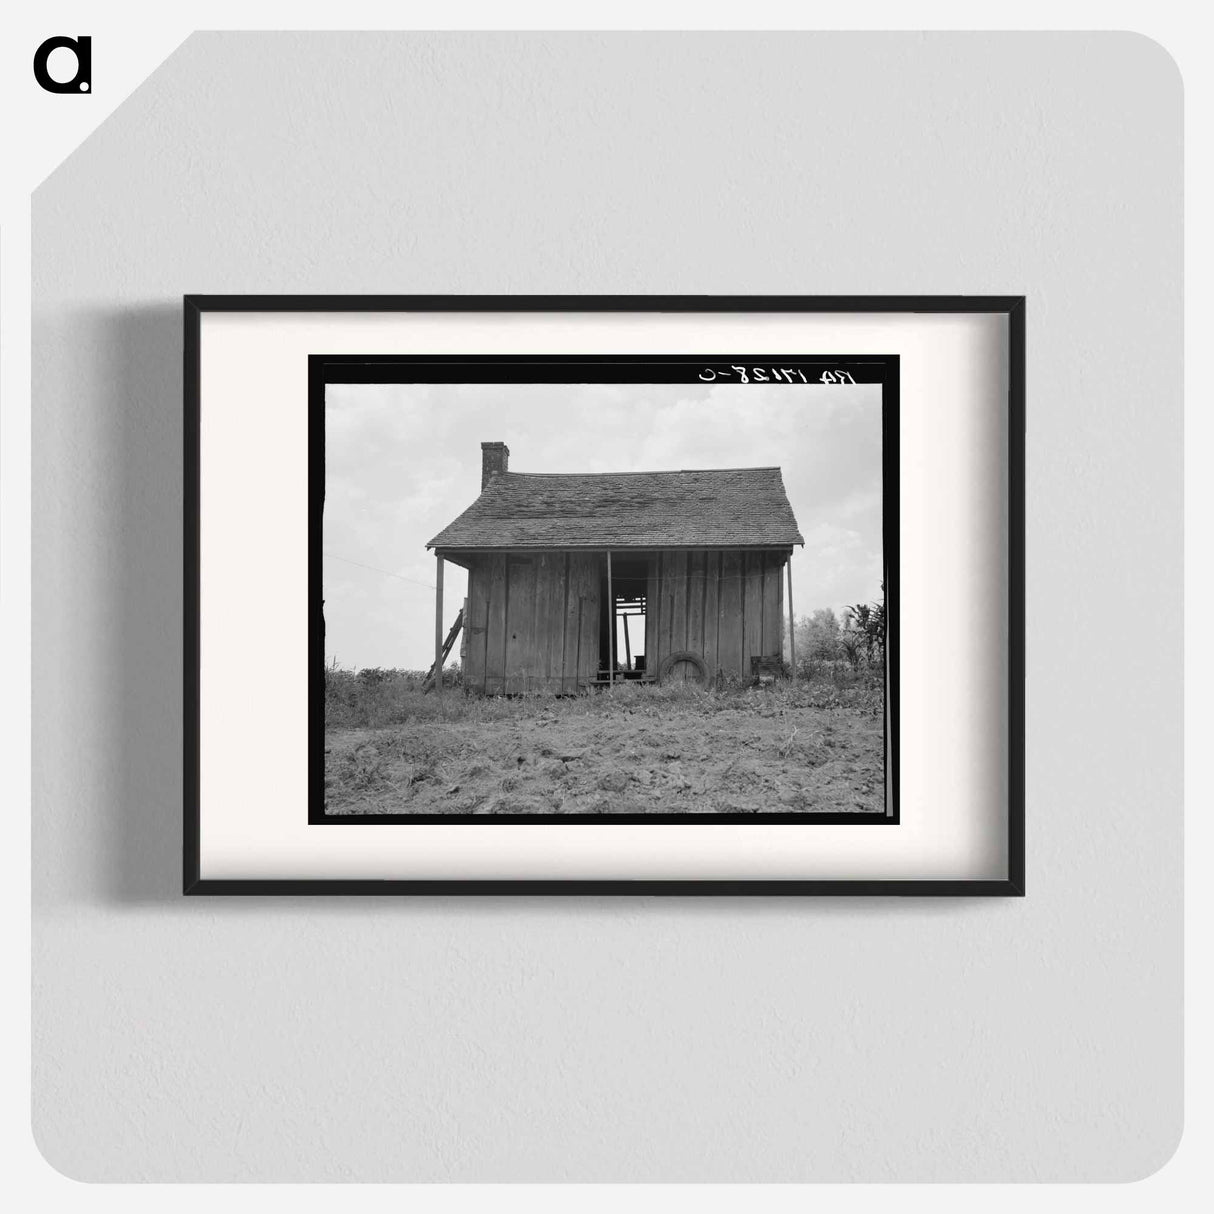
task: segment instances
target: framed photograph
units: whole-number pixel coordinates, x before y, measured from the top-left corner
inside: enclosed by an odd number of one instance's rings
[[[1023,686],[1024,299],[1017,297],[185,297],[186,894],[536,893],[1022,895],[1024,891]]]

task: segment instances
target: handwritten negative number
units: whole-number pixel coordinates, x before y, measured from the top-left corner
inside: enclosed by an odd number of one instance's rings
[[[810,383],[805,372],[795,368],[781,367],[749,367],[732,363],[728,369],[708,367],[697,375],[700,381],[712,383],[720,379],[729,380],[735,378],[740,384],[780,382],[793,383]],[[856,384],[855,380],[851,373],[842,370],[824,371],[818,381],[825,384]]]

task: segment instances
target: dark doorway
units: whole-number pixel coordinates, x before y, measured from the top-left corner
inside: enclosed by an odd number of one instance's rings
[[[606,606],[600,613],[600,646],[599,679],[606,682],[612,681],[612,628],[615,634],[614,659],[614,680],[645,680],[657,674],[647,670],[646,638],[646,616],[650,566],[649,557],[621,556],[613,553],[611,559],[610,592],[606,557],[602,562],[600,573],[600,602]]]

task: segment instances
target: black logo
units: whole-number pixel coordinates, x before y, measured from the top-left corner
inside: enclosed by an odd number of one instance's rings
[[[91,36],[79,36],[75,39],[64,36],[56,36],[46,40],[36,50],[33,60],[33,71],[38,84],[48,92],[63,94],[83,94],[91,91]],[[54,80],[47,71],[47,63],[52,52],[61,48],[73,51],[77,64],[76,74],[71,80],[63,82]]]

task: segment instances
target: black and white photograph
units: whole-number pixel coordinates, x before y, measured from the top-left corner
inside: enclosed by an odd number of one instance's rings
[[[896,470],[889,415],[897,399],[897,359],[741,358],[356,360],[324,362],[312,406],[312,822],[517,821],[766,821],[896,824],[894,706],[888,679],[894,639]]]

